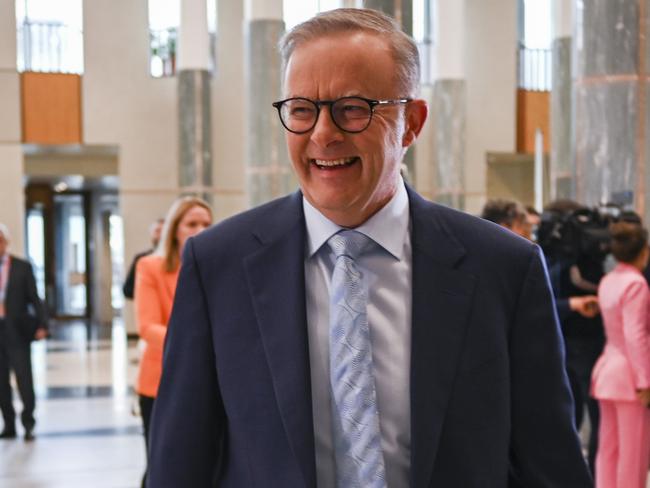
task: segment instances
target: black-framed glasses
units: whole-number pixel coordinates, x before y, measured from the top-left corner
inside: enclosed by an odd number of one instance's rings
[[[344,132],[353,133],[358,133],[363,131],[370,125],[375,108],[379,106],[404,104],[413,101],[409,98],[389,100],[377,100],[354,96],[350,96],[331,100],[313,100],[301,97],[296,97],[278,101],[271,104],[277,109],[282,124],[289,131],[296,134],[303,134],[312,130],[316,126],[322,105],[330,109],[330,115],[335,125]]]

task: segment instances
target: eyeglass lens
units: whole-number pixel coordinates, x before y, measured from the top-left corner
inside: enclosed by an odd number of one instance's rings
[[[352,132],[358,132],[363,130],[368,126],[372,113],[372,109],[369,103],[361,98],[353,97],[346,97],[334,101],[330,106],[330,112],[333,120],[337,126],[344,130]],[[305,132],[311,130],[315,125],[318,115],[318,107],[316,103],[310,100],[297,98],[286,101],[282,106],[281,111],[281,117],[286,127],[290,130],[297,132]]]

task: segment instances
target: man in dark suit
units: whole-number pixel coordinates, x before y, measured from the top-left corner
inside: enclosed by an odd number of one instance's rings
[[[23,406],[21,420],[25,430],[25,439],[29,441],[34,439],[34,424],[35,396],[33,386],[30,345],[32,340],[39,340],[47,336],[44,306],[38,296],[33,272],[30,263],[7,253],[10,236],[5,224],[0,224],[0,407],[4,421],[4,428],[0,435],[2,439],[16,438],[15,413],[12,400],[12,391],[10,383],[10,370],[14,373]]]
[[[122,288],[124,297],[133,301],[134,297],[135,285],[136,269],[138,261],[143,257],[152,254],[158,245],[164,222],[164,219],[160,218],[150,225],[150,230],[151,248],[136,254],[133,259]]]
[[[532,228],[527,219],[528,214],[525,208],[518,202],[514,200],[496,199],[492,199],[487,201],[482,210],[481,214],[481,218],[485,219],[500,225],[527,239],[532,239]]]
[[[323,13],[290,31],[282,41],[285,99],[274,104],[287,131],[287,145],[302,191],[231,218],[187,242],[166,342],[162,380],[153,414],[149,463],[149,487],[408,487],[585,487],[592,486],[571,418],[573,405],[564,370],[562,344],[544,266],[538,247],[493,224],[426,201],[402,182],[399,171],[405,152],[420,132],[428,113],[425,101],[416,98],[419,76],[417,48],[391,18],[370,10],[342,9]]]

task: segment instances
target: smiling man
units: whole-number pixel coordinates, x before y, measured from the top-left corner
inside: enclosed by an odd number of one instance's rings
[[[284,65],[284,97],[274,104],[286,132],[289,151],[301,191],[227,220],[187,243],[166,344],[163,375],[152,420],[148,486],[401,488],[406,487],[591,487],[572,420],[572,401],[564,371],[562,346],[544,266],[536,246],[477,218],[427,202],[401,180],[399,170],[406,151],[419,135],[427,116],[427,103],[417,98],[419,74],[417,47],[392,19],[372,10],[340,9],[318,15],[287,33],[280,44]]]

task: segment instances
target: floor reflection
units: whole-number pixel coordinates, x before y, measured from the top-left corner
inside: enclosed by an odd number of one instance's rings
[[[122,322],[117,320],[110,326],[99,326],[82,321],[56,322],[51,329],[51,339],[32,344],[35,389],[37,397],[36,419],[36,442],[26,444],[22,438],[0,441],[0,487],[22,488],[133,487],[139,486],[145,458],[140,419],[134,415],[135,405],[132,386],[136,371],[138,354],[136,341],[128,340]],[[19,399],[14,395],[17,411],[21,410]]]

